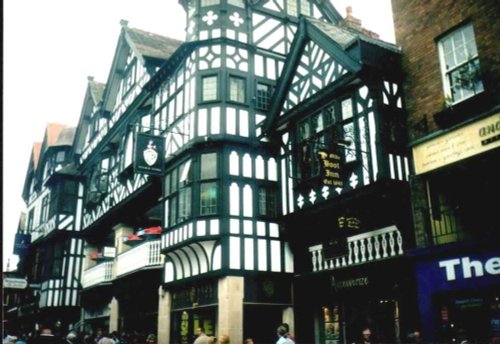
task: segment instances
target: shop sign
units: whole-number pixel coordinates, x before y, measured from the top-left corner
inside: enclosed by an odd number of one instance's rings
[[[413,153],[415,169],[416,174],[421,174],[476,155],[495,148],[500,147],[500,113],[496,114],[440,136],[418,145],[413,148]]]
[[[337,280],[332,275],[332,286],[333,286],[335,290],[350,289],[358,287],[365,287],[369,285],[369,278],[367,277],[362,277],[349,279],[341,280]]]
[[[453,281],[459,278],[467,279],[481,277],[486,274],[491,275],[496,275],[500,274],[500,257],[492,257],[484,261],[478,260],[473,260],[469,257],[463,257],[440,261],[438,266],[445,271],[446,279],[448,281]]]
[[[28,287],[28,283],[26,279],[21,278],[5,277],[3,281],[3,287],[7,289],[7,288],[14,289],[25,289]]]
[[[23,256],[27,255],[29,246],[31,241],[31,235],[29,234],[16,233],[15,238],[14,245],[14,249],[13,253],[22,257]]]
[[[341,173],[341,159],[340,155],[330,151],[323,150],[319,150],[317,154],[320,164],[320,174],[321,180],[323,185],[337,187],[343,187],[343,183]]]
[[[165,138],[160,136],[155,136],[143,133],[138,133],[136,139],[134,158],[134,171],[137,173],[141,173],[151,175],[164,175],[165,150]]]

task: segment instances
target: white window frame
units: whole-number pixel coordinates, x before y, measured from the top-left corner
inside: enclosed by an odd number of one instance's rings
[[[447,104],[452,105],[463,101],[484,91],[481,80],[476,79],[475,86],[470,92],[466,92],[463,87],[458,90],[462,90],[457,94],[453,94],[452,74],[470,66],[474,66],[475,70],[479,70],[479,61],[476,42],[472,23],[470,22],[460,26],[451,32],[439,39],[438,44],[439,57],[440,63],[442,80],[444,93]],[[453,54],[454,65],[450,67],[446,62],[445,56],[451,54]],[[451,51],[445,52],[445,45],[451,45]],[[467,34],[469,34],[469,39],[467,42]]]

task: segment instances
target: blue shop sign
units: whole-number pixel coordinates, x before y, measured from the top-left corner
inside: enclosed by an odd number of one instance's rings
[[[425,289],[429,291],[458,290],[472,287],[476,288],[500,283],[500,253],[488,253],[464,254],[442,258],[428,262],[419,262],[417,265],[417,278],[420,285],[420,290]]]

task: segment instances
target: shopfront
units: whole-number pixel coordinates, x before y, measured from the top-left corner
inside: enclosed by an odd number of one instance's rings
[[[406,315],[414,306],[414,291],[410,268],[404,259],[395,259],[311,275],[298,279],[295,298],[298,310],[298,335],[308,340],[311,335],[311,342],[331,344],[342,343],[351,343],[360,339],[361,332],[366,327],[370,328],[377,341],[388,343],[396,343],[401,340],[409,328],[410,319]],[[314,317],[314,324],[312,329],[302,325],[306,322],[311,322]]]
[[[484,342],[491,343],[500,340],[500,255],[498,250],[481,250],[475,249],[459,250],[433,257],[417,263],[416,268],[418,288],[419,310],[424,338],[431,341],[452,342],[467,339],[472,342]]]

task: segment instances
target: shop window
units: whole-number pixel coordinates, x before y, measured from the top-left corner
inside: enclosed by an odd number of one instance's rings
[[[448,103],[456,103],[471,97],[484,90],[480,75],[480,70],[478,54],[472,24],[469,23],[458,28],[445,36],[438,41],[440,64],[445,96]]]

